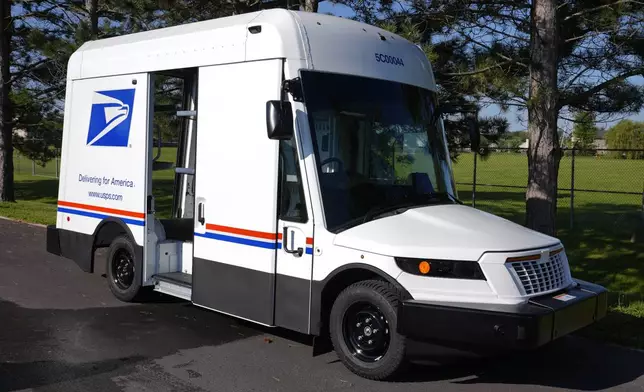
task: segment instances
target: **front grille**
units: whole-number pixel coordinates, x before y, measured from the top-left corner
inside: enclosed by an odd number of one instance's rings
[[[536,260],[512,262],[511,265],[518,277],[527,295],[536,294],[551,291],[562,287],[566,282],[566,275],[564,265],[563,253],[558,253],[549,257],[547,261],[543,262]]]

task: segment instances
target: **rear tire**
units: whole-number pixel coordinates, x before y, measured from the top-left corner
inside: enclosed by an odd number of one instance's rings
[[[127,236],[119,236],[109,246],[106,263],[106,274],[109,288],[115,297],[124,302],[133,302],[141,298],[142,290],[142,261],[136,257],[135,247],[132,241]]]
[[[397,333],[397,314],[402,295],[393,285],[387,282],[375,280],[358,282],[348,287],[339,294],[332,308],[329,321],[331,338],[335,351],[346,367],[356,374],[364,378],[375,380],[382,380],[391,379],[402,371],[405,363],[406,337]]]

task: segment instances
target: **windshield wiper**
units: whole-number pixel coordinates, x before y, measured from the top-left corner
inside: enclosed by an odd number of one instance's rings
[[[399,203],[382,206],[375,206],[366,213],[361,223],[365,223],[379,217],[392,213],[399,214],[404,212],[411,208],[425,206],[435,204],[439,202],[447,200],[455,202],[459,204],[464,204],[450,193],[444,192],[433,193],[409,198]]]
[[[440,192],[438,193],[432,193],[405,199],[398,203],[387,205],[377,205],[368,210],[364,217],[360,217],[351,220],[334,228],[333,232],[337,233],[348,229],[357,225],[365,223],[372,220],[386,216],[392,213],[397,215],[406,211],[412,208],[426,206],[443,202],[447,200],[462,204],[464,204],[454,196],[446,192]]]
[[[431,196],[440,197],[440,198],[447,199],[462,205],[464,203],[463,202],[450,193],[446,192],[441,192],[437,193],[433,193],[429,195]]]
[[[408,202],[384,206],[377,206],[367,211],[361,223],[365,223],[383,215],[393,212],[397,214],[404,212],[410,208],[418,205],[418,203],[411,202],[407,201]]]

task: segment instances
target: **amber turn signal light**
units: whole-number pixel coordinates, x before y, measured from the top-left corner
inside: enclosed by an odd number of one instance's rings
[[[420,273],[424,275],[425,274],[429,273],[431,268],[430,263],[426,261],[421,261],[418,266]]]

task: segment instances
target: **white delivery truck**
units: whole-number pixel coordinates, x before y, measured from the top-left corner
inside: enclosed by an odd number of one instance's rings
[[[94,271],[94,250],[108,246],[106,270],[110,290],[122,301],[132,301],[147,288],[191,301],[195,305],[268,326],[284,328],[315,336],[314,350],[329,341],[347,368],[364,377],[383,380],[395,374],[405,362],[406,344],[420,340],[471,348],[535,348],[592,323],[605,315],[607,305],[605,288],[572,278],[562,242],[458,202],[431,65],[419,47],[382,29],[337,17],[283,10],[268,10],[86,43],[69,59],[57,220],[47,231],[47,251],[72,259],[86,272]],[[182,123],[173,183],[171,216],[161,219],[155,213],[153,170],[160,166],[155,148],[156,87],[161,76],[181,79],[184,105],[175,112]]]

